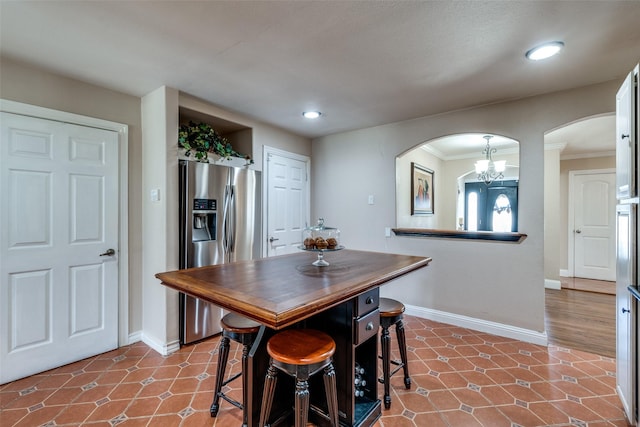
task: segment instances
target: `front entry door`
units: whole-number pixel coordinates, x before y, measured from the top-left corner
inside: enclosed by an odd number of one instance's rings
[[[604,172],[606,173],[575,173],[574,178],[573,192],[574,202],[574,277],[611,281],[616,281],[616,265],[615,210],[616,206],[615,185],[615,173]]]
[[[118,347],[118,132],[0,112],[1,131],[0,174],[0,347],[0,384],[114,349]]]
[[[277,150],[269,149],[266,154],[267,196],[267,247],[266,256],[273,256],[297,252],[301,242],[302,231],[309,223],[310,207],[308,173],[308,158],[290,153],[281,152]]]

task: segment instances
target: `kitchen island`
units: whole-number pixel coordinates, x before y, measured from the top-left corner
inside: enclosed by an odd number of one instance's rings
[[[325,258],[331,265],[324,267],[312,266],[317,254],[304,252],[268,258],[160,273],[155,276],[166,286],[210,302],[263,324],[249,355],[248,377],[252,379],[247,405],[249,426],[258,425],[263,382],[268,364],[265,341],[277,331],[289,327],[305,327],[323,330],[333,336],[337,346],[334,362],[337,378],[340,422],[347,426],[368,426],[373,424],[381,414],[381,407],[377,392],[377,347],[379,286],[428,265],[432,258],[350,250],[326,253]],[[293,392],[278,390],[280,398],[274,400],[273,413],[286,415],[288,408],[287,402],[292,402]],[[326,411],[322,382],[316,384],[311,381],[312,406]],[[366,387],[354,385],[356,366],[359,370],[360,382],[365,379]],[[323,425],[326,420],[318,415],[313,421]]]

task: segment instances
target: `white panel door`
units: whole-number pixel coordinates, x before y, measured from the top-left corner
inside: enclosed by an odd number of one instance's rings
[[[302,160],[293,156],[289,157],[285,154],[281,155],[269,152],[267,156],[267,257],[297,252],[300,245],[302,232],[309,222],[309,185],[307,179],[307,169],[308,161]]]
[[[619,397],[628,420],[635,421],[636,405],[636,354],[636,331],[637,303],[627,287],[634,284],[636,274],[635,261],[637,257],[636,239],[637,233],[637,205],[626,205],[617,206],[617,267],[616,300],[616,387]]]
[[[616,95],[616,179],[616,183],[617,199],[625,199],[637,196],[636,180],[637,176],[634,172],[634,167],[636,163],[637,150],[635,133],[635,126],[633,126],[633,119],[635,98],[634,93],[636,89],[636,84],[633,71],[627,75]]]
[[[117,348],[118,339],[118,136],[116,132],[1,112],[0,181],[0,384]]]
[[[585,278],[612,281],[616,280],[616,269],[615,208],[616,204],[615,179],[615,173],[596,173],[592,174],[576,174],[574,181],[574,276]]]

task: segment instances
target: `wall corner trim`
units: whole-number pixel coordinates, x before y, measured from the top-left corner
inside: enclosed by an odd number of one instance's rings
[[[180,344],[178,340],[167,342],[162,342],[154,337],[148,335],[143,332],[141,335],[141,339],[143,343],[144,343],[163,356],[166,356],[180,349]]]

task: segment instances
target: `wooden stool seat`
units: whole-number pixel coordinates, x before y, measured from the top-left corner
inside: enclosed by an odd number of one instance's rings
[[[223,330],[219,348],[219,353],[216,378],[213,401],[210,410],[211,417],[216,417],[219,410],[219,399],[222,398],[243,411],[243,426],[247,425],[248,418],[245,407],[245,403],[248,399],[249,384],[252,379],[247,377],[248,353],[260,329],[261,325],[243,316],[233,313],[228,313],[221,319],[220,323]],[[242,366],[241,371],[228,379],[224,380],[229,351],[230,339],[243,345],[242,362]],[[222,391],[222,387],[237,379],[242,374],[243,402],[241,403],[227,396]]]
[[[380,317],[393,317],[398,316],[403,314],[405,310],[405,306],[399,301],[387,298],[380,298],[379,307]]]
[[[259,330],[261,325],[258,323],[248,318],[235,313],[229,313],[221,319],[221,325],[224,331],[244,334],[249,333],[257,333]]]
[[[332,357],[335,352],[336,345],[332,338],[325,333],[313,330],[306,330],[292,329],[280,333],[271,338],[268,342],[267,349],[268,354],[275,360],[282,363],[294,365],[309,365],[322,362]]]
[[[305,427],[308,421],[309,401],[308,378],[323,369],[323,375],[328,411],[328,417],[333,427],[339,427],[336,378],[332,360],[336,347],[334,340],[324,332],[308,329],[291,329],[278,333],[270,338],[267,344],[267,351],[270,356],[270,362],[265,379],[259,426],[263,427],[268,425],[277,379],[277,369],[295,378],[296,382],[294,411],[295,427]]]
[[[389,409],[391,404],[390,389],[390,377],[396,373],[399,369],[403,369],[404,373],[404,382],[406,390],[411,388],[411,382],[408,369],[406,342],[403,320],[402,321],[405,308],[404,304],[397,300],[386,298],[379,298],[380,325],[382,329],[381,340],[383,375],[379,380],[384,386],[384,404],[386,409]],[[401,360],[397,361],[391,360],[390,338],[389,329],[392,325],[395,325],[396,333]],[[391,372],[391,364],[396,365],[396,369]]]

